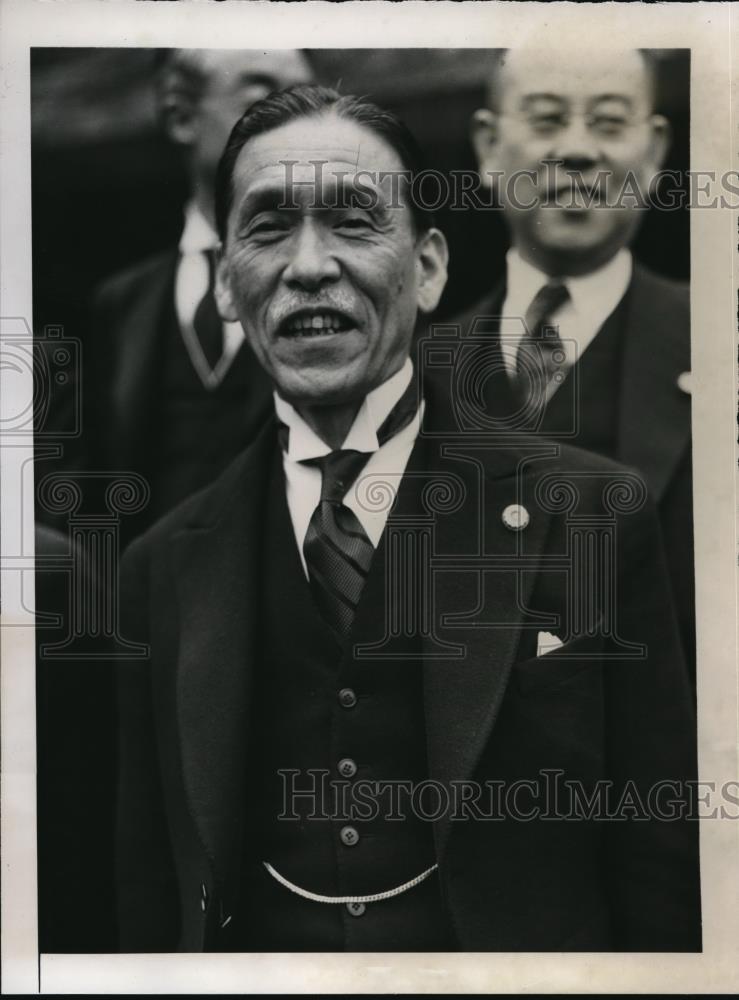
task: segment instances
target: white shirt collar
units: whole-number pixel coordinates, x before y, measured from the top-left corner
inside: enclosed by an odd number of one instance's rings
[[[623,296],[631,278],[632,270],[632,256],[627,249],[621,248],[612,259],[600,268],[590,274],[574,277],[564,275],[561,279],[570,293],[570,307],[580,316],[590,316],[603,320],[611,313]],[[551,278],[524,259],[515,248],[511,248],[506,255],[507,279],[506,301],[509,305],[506,314],[523,316],[537,293]]]
[[[568,289],[571,298],[554,314],[553,320],[558,327],[566,357],[565,366],[570,367],[581,357],[623,297],[631,279],[633,263],[630,252],[623,248],[606,264],[595,272],[581,277],[566,276],[561,279]],[[515,378],[517,349],[524,332],[522,321],[535,295],[550,278],[521,257],[517,250],[511,248],[507,255],[507,290],[501,313],[500,340],[505,366],[510,376]],[[553,381],[550,385],[549,393],[556,391],[557,383]]]
[[[200,210],[194,201],[189,201],[184,210],[185,221],[179,244],[179,250],[181,254],[198,253],[215,248],[219,242],[217,234],[209,222]]]
[[[351,449],[362,452],[375,452],[380,447],[377,436],[377,432],[410,383],[413,370],[411,359],[407,359],[400,370],[366,396],[361,405],[347,436],[342,445],[342,449]],[[299,462],[329,454],[332,450],[308,425],[293,406],[274,392],[276,414],[279,420],[289,428],[289,442],[287,455],[292,461]]]

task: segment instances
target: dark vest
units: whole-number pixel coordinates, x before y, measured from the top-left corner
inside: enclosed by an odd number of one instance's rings
[[[349,642],[343,650],[316,609],[301,564],[286,500],[281,455],[277,455],[271,471],[264,539],[261,659],[254,681],[258,717],[252,719],[246,795],[249,801],[241,912],[230,935],[233,949],[263,951],[414,951],[454,949],[436,874],[393,899],[368,903],[359,917],[342,904],[323,904],[301,898],[276,882],[260,864],[267,860],[292,883],[324,895],[364,895],[388,890],[417,876],[435,862],[432,823],[413,817],[409,794],[396,790],[395,814],[406,818],[387,819],[390,793],[385,784],[378,796],[374,782],[406,782],[416,786],[427,777],[420,641],[412,638],[404,651],[411,659],[361,660],[355,654],[356,645],[381,639],[385,612],[384,546],[381,541],[366,583]],[[338,764],[347,758],[357,766],[356,775],[344,778]],[[347,845],[341,836],[351,826],[359,839]],[[346,698],[347,688],[356,696],[356,705]]]
[[[211,483],[249,442],[253,420],[253,393],[265,394],[261,383],[264,377],[251,351],[243,343],[222,382],[214,389],[206,389],[194,368],[184,343],[173,305],[166,313],[166,335],[162,359],[162,373],[151,431],[156,447],[152,449],[149,477],[153,494],[147,516],[149,521],[156,519],[190,494]]]

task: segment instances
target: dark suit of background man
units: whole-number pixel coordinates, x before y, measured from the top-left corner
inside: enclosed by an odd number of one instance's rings
[[[667,120],[654,113],[654,68],[649,55],[636,50],[609,52],[546,47],[546,53],[535,48],[505,51],[497,58],[489,84],[489,107],[474,114],[473,139],[483,179],[498,171],[500,199],[512,240],[504,279],[491,275],[495,290],[461,318],[462,328],[469,331],[476,317],[523,317],[532,326],[556,325],[565,349],[565,362],[548,382],[536,422],[541,433],[569,441],[640,469],[658,506],[685,653],[694,671],[695,643],[691,453],[689,296],[687,286],[653,274],[633,260],[628,248],[645,213],[626,199],[621,208],[599,207],[597,193],[590,208],[567,171],[577,171],[586,186],[605,170],[612,205],[627,179],[646,195],[670,140]],[[520,326],[507,326],[497,375],[490,383],[491,404],[501,416],[520,410],[530,384],[517,366]],[[558,194],[563,207],[538,204]],[[578,422],[574,436],[568,433],[575,408]],[[518,171],[530,171],[513,185],[509,179]]]
[[[452,343],[421,339],[420,394],[409,353],[417,317],[435,309],[446,280],[446,239],[394,180],[421,167],[412,138],[398,120],[369,103],[322,88],[300,87],[259,101],[235,127],[218,170],[217,216],[224,247],[216,294],[223,319],[239,323],[275,387],[275,417],[212,487],[186,501],[129,546],[121,571],[125,634],[150,645],[150,660],[120,666],[121,761],[117,876],[122,950],[202,951],[691,950],[700,947],[696,824],[634,814],[633,803],[619,820],[531,818],[531,809],[545,810],[541,771],[557,770],[588,796],[603,779],[613,808],[627,789],[643,799],[657,781],[691,778],[695,765],[693,709],[666,582],[657,523],[648,503],[618,522],[610,548],[569,545],[565,498],[571,497],[576,525],[600,515],[635,477],[603,458],[525,437],[458,435],[447,378],[454,366]],[[524,792],[515,804],[439,809],[440,797],[468,779]],[[614,562],[566,570],[561,559],[607,549]],[[569,626],[568,594],[583,585],[580,632]],[[429,578],[428,548],[444,570]],[[628,659],[623,643],[639,643],[640,659]],[[563,797],[549,808],[573,817]]]
[[[300,50],[167,50],[162,53],[158,84],[162,122],[170,139],[182,150],[192,188],[179,245],[110,278],[95,297],[93,335],[85,366],[86,396],[89,402],[86,424],[96,468],[140,471],[149,481],[153,497],[138,520],[128,519],[127,532],[135,533],[201,486],[211,481],[248,442],[269,407],[269,385],[245,341],[239,324],[221,322],[213,300],[213,254],[218,241],[214,229],[213,182],[218,159],[233,124],[248,106],[274,89],[310,80],[312,72]]]

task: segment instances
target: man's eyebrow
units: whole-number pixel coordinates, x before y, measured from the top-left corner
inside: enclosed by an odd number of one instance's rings
[[[569,98],[556,94],[548,92],[540,92],[526,95],[522,98],[521,105],[524,109],[538,101],[547,100],[560,104],[569,103]],[[596,95],[588,99],[587,104],[592,105],[608,101],[619,102],[629,107],[633,107],[634,102],[630,96],[619,93],[605,93]]]
[[[605,93],[591,98],[589,102],[592,105],[600,102],[611,101],[622,103],[629,107],[632,107],[634,102],[629,96],[623,94]]]
[[[238,219],[241,221],[262,211],[273,211],[285,206],[287,190],[283,187],[277,186],[266,186],[254,191],[247,193],[238,208]]]
[[[541,100],[548,100],[560,103],[565,103],[568,99],[561,95],[549,92],[539,92],[525,95],[524,96],[521,101],[521,105],[524,109],[529,105]]]
[[[379,219],[387,216],[389,207],[384,201],[385,191],[377,173],[371,173],[367,176],[363,176],[360,170],[358,179],[351,175],[340,178],[340,184],[339,189],[342,200],[341,207],[360,209]],[[331,207],[331,193],[327,197],[328,207]],[[351,202],[352,197],[356,199],[355,203]],[[390,173],[385,171],[386,176]]]

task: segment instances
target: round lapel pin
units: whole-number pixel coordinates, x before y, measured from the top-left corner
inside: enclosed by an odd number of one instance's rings
[[[506,528],[513,531],[519,531],[526,528],[529,523],[530,519],[529,513],[523,505],[516,504],[512,504],[505,507],[502,513],[502,521]]]

